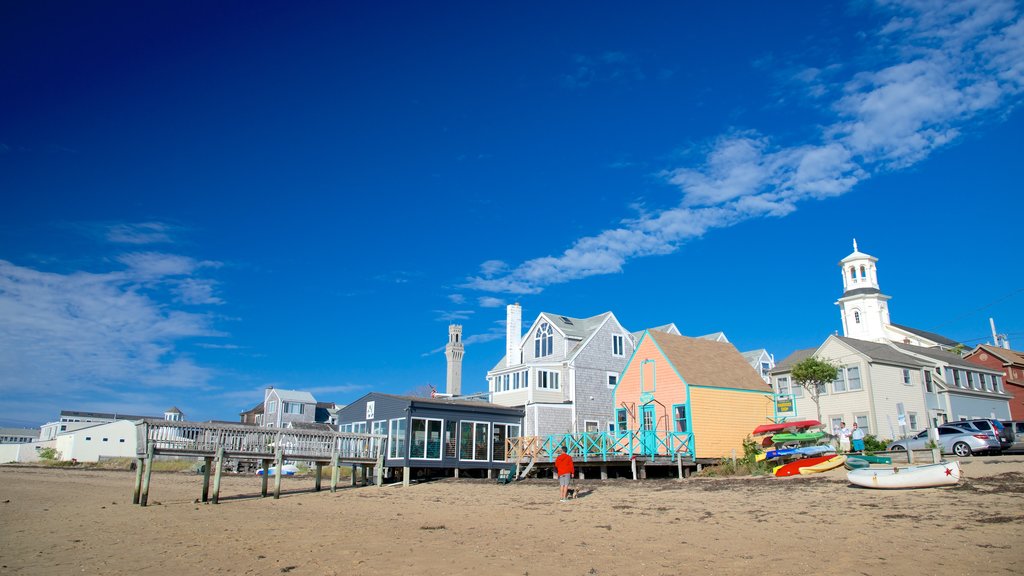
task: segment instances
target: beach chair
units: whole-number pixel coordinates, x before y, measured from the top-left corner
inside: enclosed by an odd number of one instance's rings
[[[513,466],[513,467],[501,470],[497,480],[498,484],[509,484],[513,482],[518,478],[516,473],[517,467]]]

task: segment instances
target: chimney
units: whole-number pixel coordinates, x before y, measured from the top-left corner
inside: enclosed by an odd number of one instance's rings
[[[521,364],[520,346],[522,334],[521,330],[522,326],[521,311],[521,307],[518,302],[506,306],[507,317],[506,320],[506,367],[517,366]]]

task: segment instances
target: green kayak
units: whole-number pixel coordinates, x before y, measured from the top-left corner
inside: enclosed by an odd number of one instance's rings
[[[820,431],[813,432],[793,433],[785,433],[773,435],[771,439],[773,443],[789,442],[794,441],[816,441],[824,436],[824,432]]]
[[[848,456],[845,462],[844,461],[844,466],[849,470],[865,468],[869,467],[871,463],[866,460],[861,458],[857,456]]]
[[[869,463],[878,464],[891,464],[892,462],[891,458],[871,455],[852,454],[848,456],[851,458],[855,458],[863,460]]]

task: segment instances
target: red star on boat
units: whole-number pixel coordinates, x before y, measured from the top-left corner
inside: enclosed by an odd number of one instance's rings
[[[945,472],[946,476],[951,476],[952,474],[952,469],[948,468],[945,468]]]

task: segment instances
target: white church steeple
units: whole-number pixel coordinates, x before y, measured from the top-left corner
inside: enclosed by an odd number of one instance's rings
[[[890,323],[887,301],[891,298],[881,293],[878,280],[876,263],[879,259],[859,251],[855,238],[853,244],[854,251],[839,262],[843,283],[844,293],[836,303],[840,308],[844,336],[868,341],[886,341],[885,327]]]

